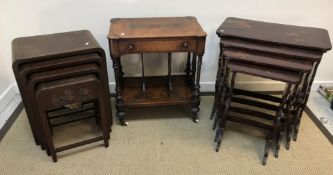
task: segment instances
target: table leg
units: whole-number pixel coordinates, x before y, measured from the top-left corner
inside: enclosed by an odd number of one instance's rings
[[[279,139],[279,135],[280,137],[282,133],[283,134],[281,129],[281,120],[284,114],[284,111],[285,107],[287,104],[288,97],[291,93],[291,89],[293,85],[289,83],[287,83],[285,87],[284,91],[282,95],[282,101],[279,106],[279,108],[276,112],[276,117],[274,121],[273,122],[273,141],[275,145],[275,157],[278,157],[279,151],[279,144],[278,146]],[[281,140],[281,137],[280,138]]]
[[[199,109],[200,101],[200,77],[202,61],[202,55],[199,55],[198,58],[198,63],[196,69],[196,75],[194,77],[194,82],[195,82],[193,90],[193,101],[191,109],[193,116],[193,121],[197,123],[199,122],[199,120],[197,116],[198,111],[199,113],[200,107]],[[196,58],[193,57],[193,58],[194,64],[196,59]]]
[[[171,73],[171,52],[169,52],[168,55],[168,82],[169,92],[172,92],[172,83],[171,80],[172,82],[171,78],[172,80]]]
[[[296,141],[297,139],[298,132],[301,119],[304,109],[305,108],[309,97],[312,84],[314,80],[314,78],[316,74],[317,69],[320,63],[320,61],[316,62],[313,69],[312,74],[309,79],[306,83],[307,83],[306,87],[302,93],[301,91],[302,101],[301,105],[297,111],[295,118],[293,122],[294,127],[293,140]]]
[[[146,88],[145,81],[144,66],[143,53],[141,53],[141,58],[142,72],[142,90],[143,96],[146,96]]]
[[[127,126],[127,122],[125,122],[124,117],[125,113],[124,106],[121,94],[121,89],[120,85],[121,77],[121,71],[120,58],[113,58],[112,61],[113,61],[113,65],[115,77],[116,87],[115,89],[116,93],[116,111],[117,109],[116,115],[119,119],[121,125],[126,126]]]
[[[197,57],[195,53],[193,53],[192,56],[192,66],[191,64],[192,68],[191,72],[192,70],[191,75],[191,84],[192,88],[194,88],[195,82],[195,78],[196,74],[195,76],[196,72],[196,61]]]
[[[218,62],[218,66],[216,78],[215,87],[215,96],[213,106],[211,113],[210,119],[212,120],[214,117],[216,113],[217,105],[219,97],[221,93],[221,92],[220,88],[221,89],[219,85],[220,85],[221,73],[223,73],[223,70],[220,69],[223,69],[223,58],[222,60],[223,54],[223,48],[221,42],[220,45],[220,50]]]
[[[187,60],[186,65],[186,67],[184,71],[186,73],[186,77],[188,82],[188,84],[190,84],[190,80],[191,66],[190,68],[191,64],[191,59],[190,61],[191,57],[191,52],[188,52]]]

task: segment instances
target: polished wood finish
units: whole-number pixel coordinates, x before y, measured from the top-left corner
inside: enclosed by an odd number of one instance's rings
[[[111,19],[110,24],[110,28],[108,36],[109,42],[110,54],[113,62],[113,66],[115,74],[116,88],[116,101],[117,115],[122,125],[127,125],[124,119],[125,107],[133,107],[189,104],[193,115],[193,120],[197,122],[197,113],[199,110],[200,99],[199,95],[200,89],[199,85],[202,60],[204,52],[206,34],[197,21],[195,17],[163,17],[161,18],[119,18]],[[165,77],[160,76],[148,77],[144,76],[143,54],[149,52],[161,52],[168,53],[168,71]],[[120,57],[127,54],[141,54],[142,70],[142,78],[126,77],[122,77],[122,67]],[[185,71],[185,75],[176,76],[172,74],[171,66],[172,62],[172,52],[187,52],[188,54]]]

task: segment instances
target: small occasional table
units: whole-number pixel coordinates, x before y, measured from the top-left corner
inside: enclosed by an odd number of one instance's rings
[[[136,107],[147,107],[173,105],[190,105],[193,116],[193,121],[198,122],[197,112],[199,111],[200,99],[200,77],[202,58],[204,53],[206,34],[195,17],[161,17],[157,18],[115,18],[110,20],[110,28],[108,36],[110,52],[113,64],[116,86],[116,114],[121,124],[125,126],[128,124],[124,121],[125,108]],[[144,72],[143,53],[150,53],[153,52],[163,52],[168,53],[168,69],[167,76],[145,76]],[[142,77],[124,77],[120,57],[127,54],[141,54]],[[188,52],[184,75],[171,75],[171,60],[172,52]]]

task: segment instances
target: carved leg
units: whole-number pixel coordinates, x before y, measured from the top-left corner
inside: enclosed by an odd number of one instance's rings
[[[143,53],[141,53],[141,59],[142,73],[142,93],[145,97],[146,95],[146,88],[145,81],[144,66]]]
[[[169,93],[173,92],[172,91],[172,82],[171,78],[172,80],[171,73],[171,52],[169,52],[168,55],[168,81]]]
[[[199,55],[198,58],[198,62],[196,70],[196,76],[194,78],[195,82],[193,90],[193,104],[191,110],[194,115],[193,116],[193,121],[197,123],[199,122],[199,120],[197,116],[198,111],[199,113],[200,107],[199,109],[200,101],[200,77],[202,61],[202,55]]]
[[[280,103],[278,111],[276,113],[276,118],[273,124],[273,138],[275,146],[275,157],[278,157],[278,155],[280,147],[278,143],[279,142],[280,134],[284,134],[280,132],[283,132],[281,128],[281,118],[282,118],[284,114],[283,114],[287,101],[288,98],[287,98],[290,93],[291,87],[292,85],[288,83],[289,84],[287,84],[282,96],[282,102]]]
[[[217,108],[216,114],[217,114],[214,120],[213,126],[213,130],[217,129],[216,128],[216,126],[219,120],[220,120],[221,112],[223,112],[224,106],[224,102],[227,91],[227,88],[223,88],[223,90],[221,98],[221,102],[217,104],[221,107],[218,109]]]
[[[191,76],[191,85],[193,89],[195,84],[196,71],[197,67],[196,69],[197,65],[196,64],[197,56],[194,52],[192,55],[192,63],[191,67],[192,65]]]
[[[262,161],[262,165],[266,165],[267,159],[269,152],[269,148],[271,147],[273,140],[272,141],[272,136],[269,135],[266,139],[264,154],[263,160]]]
[[[220,108],[217,108],[215,113],[218,114],[224,110],[224,106],[226,99],[225,99],[227,95],[226,94],[228,91],[228,87],[227,85],[228,81],[229,73],[227,69],[227,61],[225,61],[225,64],[223,66],[223,75],[220,81],[221,85],[219,85],[219,91],[223,91],[220,94],[216,103],[216,105],[220,106]],[[217,115],[215,118],[213,126],[213,130],[215,130],[218,119],[219,116]]]
[[[115,77],[116,87],[115,89],[116,93],[116,111],[117,109],[116,115],[119,119],[121,125],[126,126],[127,126],[127,122],[124,121],[124,114],[125,116],[124,106],[121,94],[121,89],[120,85],[121,73],[120,62],[120,58],[113,58],[113,65]]]
[[[219,133],[222,131],[220,131],[221,125],[221,120],[218,120],[217,129],[215,135],[214,142],[217,142],[219,137]],[[221,117],[219,116],[218,116],[216,117]]]
[[[224,67],[223,65],[223,61],[222,57],[223,51],[222,45],[220,42],[220,52],[218,62],[218,66],[216,78],[215,87],[215,95],[214,102],[210,117],[211,121],[213,119],[216,113],[216,110],[220,94],[221,94],[221,86],[220,81],[222,80],[220,80],[223,75],[220,74],[223,73],[223,70],[220,69]]]
[[[231,79],[229,89],[227,93],[227,96],[225,106],[223,113],[220,118],[221,122],[221,125],[219,129],[220,131],[218,139],[216,148],[216,152],[218,152],[220,148],[221,143],[224,132],[227,119],[228,113],[231,103],[231,99],[233,95],[233,90],[235,82],[236,76],[237,73],[233,72],[231,74]]]
[[[298,114],[297,112],[296,118],[294,124],[295,127],[294,130],[293,140],[295,141],[297,140],[297,136],[300,123],[302,115],[309,97],[312,84],[314,80],[314,78],[316,74],[317,69],[320,63],[320,61],[319,61],[315,63],[314,64],[313,69],[310,77],[308,81],[307,82],[306,91],[302,94],[304,94],[304,101],[303,99],[302,104],[300,108],[299,110],[298,108]]]
[[[296,121],[297,124],[295,125],[293,139],[295,141],[297,141],[297,137],[298,133],[301,120],[301,117],[299,117]]]
[[[119,58],[120,72],[120,79],[122,80],[125,73],[123,72],[123,68],[121,63],[121,59]]]
[[[290,98],[291,99],[289,103],[286,108],[285,124],[286,136],[286,149],[289,150],[291,137],[291,122],[293,119],[293,114],[292,114],[295,109],[297,105],[298,101],[299,85],[302,83],[300,82],[296,84]],[[304,74],[302,75],[302,79],[304,79],[308,76],[305,74]],[[280,143],[279,141],[279,145],[280,147]]]
[[[190,84],[191,82],[191,75],[190,77],[191,71],[191,59],[190,61],[191,57],[191,52],[188,52],[187,60],[186,65],[186,67],[184,71],[186,74],[187,83]]]

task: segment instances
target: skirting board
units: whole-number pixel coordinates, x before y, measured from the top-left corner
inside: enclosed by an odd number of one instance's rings
[[[23,108],[22,100],[17,88],[18,87],[14,84],[8,87],[4,92],[4,93],[0,95],[0,141],[5,135]]]

